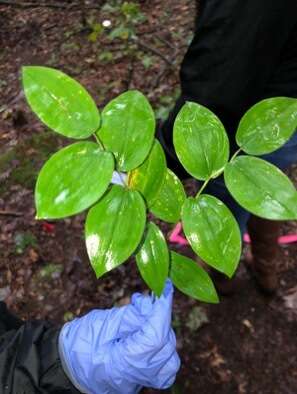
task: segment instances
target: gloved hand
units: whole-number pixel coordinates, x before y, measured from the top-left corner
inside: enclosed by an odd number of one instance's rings
[[[180,362],[176,349],[176,342],[175,335],[171,327],[171,317],[173,293],[173,285],[169,279],[161,297],[156,299],[152,296],[145,296],[138,293],[134,294],[129,305],[107,310],[95,310],[84,316],[64,325],[61,331],[59,339],[59,349],[62,362],[65,372],[78,390],[84,393],[101,394],[134,394],[139,392],[143,386],[164,389],[170,387],[180,366]]]

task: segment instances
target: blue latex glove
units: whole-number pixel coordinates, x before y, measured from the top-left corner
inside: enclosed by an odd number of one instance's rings
[[[129,305],[108,310],[95,310],[84,316],[64,325],[61,331],[59,339],[59,349],[62,362],[65,372],[78,390],[84,393],[101,394],[134,394],[139,392],[143,386],[164,389],[172,385],[181,362],[176,351],[176,342],[175,335],[171,327],[171,318],[173,294],[173,285],[168,279],[162,296],[156,299],[151,296],[145,296],[138,293],[134,294]]]

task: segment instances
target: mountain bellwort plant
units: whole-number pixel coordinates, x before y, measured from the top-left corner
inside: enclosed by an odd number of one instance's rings
[[[155,217],[169,223],[182,222],[186,237],[195,253],[207,264],[231,278],[239,263],[242,248],[240,230],[230,210],[219,200],[213,196],[203,193],[205,186],[213,179],[223,174],[227,188],[236,201],[247,210],[261,217],[274,220],[288,220],[297,219],[297,191],[286,175],[273,165],[258,157],[280,148],[295,132],[297,125],[297,99],[278,97],[264,100],[249,109],[240,122],[236,135],[238,151],[229,159],[229,141],[223,125],[216,115],[203,106],[192,102],[187,102],[178,114],[174,126],[173,138],[176,154],[186,171],[194,178],[204,183],[195,197],[187,197],[181,181],[166,165],[166,159],[161,144],[154,138],[156,125],[153,109],[143,94],[138,91],[127,91],[109,102],[101,113],[87,91],[76,81],[60,71],[48,67],[30,66],[22,69],[22,78],[25,95],[32,110],[47,127],[64,136],[78,141],[70,144],[51,156],[39,173],[35,191],[35,201],[38,219],[61,219],[87,210],[85,225],[85,241],[90,262],[98,278],[117,267],[134,254],[140,274],[146,283],[157,296],[161,295],[167,276],[171,278],[175,286],[184,293],[201,301],[213,303],[218,302],[218,296],[208,273],[194,261],[175,252],[170,251],[163,233],[155,223],[147,219],[147,213],[151,212]]]

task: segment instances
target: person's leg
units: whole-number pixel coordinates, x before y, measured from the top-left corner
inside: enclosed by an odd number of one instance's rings
[[[251,253],[252,251],[251,261],[246,261],[247,266],[250,268],[261,290],[267,293],[274,293],[278,287],[278,266],[280,255],[280,249],[278,243],[281,227],[281,222],[264,219],[251,215],[251,216],[248,222],[248,230],[251,241]]]

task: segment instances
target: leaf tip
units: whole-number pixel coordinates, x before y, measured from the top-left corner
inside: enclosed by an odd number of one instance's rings
[[[159,298],[161,297],[162,293],[162,291],[158,290],[156,292],[156,290],[152,292]]]
[[[210,302],[213,304],[218,304],[220,303],[220,299],[218,295],[216,290],[215,290],[212,300]]]
[[[21,69],[21,74],[22,80],[25,78],[32,69],[35,66],[22,66]]]
[[[240,257],[240,255],[238,259],[236,262],[233,266],[229,266],[223,273],[230,279],[232,279],[235,274],[240,260],[239,261]]]
[[[26,72],[29,68],[31,66],[22,66],[21,69],[21,73],[23,76],[25,72],[26,74]]]
[[[92,260],[91,263],[91,264],[95,273],[96,278],[97,280],[103,275],[102,272],[97,268],[99,267],[97,267],[92,264]]]
[[[45,216],[41,213],[41,212],[37,210],[35,217],[36,220],[44,220],[49,218]]]

